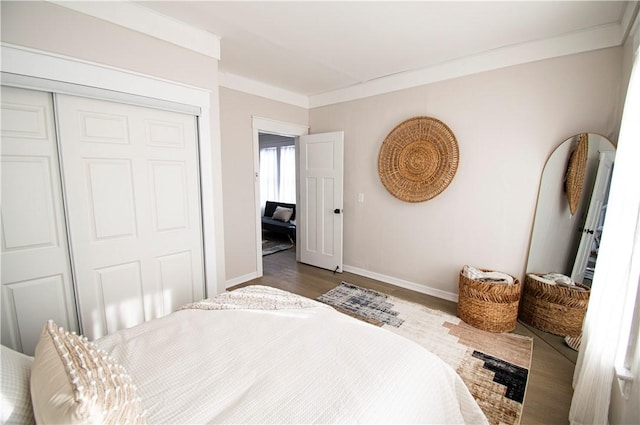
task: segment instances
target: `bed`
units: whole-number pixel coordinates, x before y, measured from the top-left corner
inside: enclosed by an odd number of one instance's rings
[[[486,418],[458,375],[439,358],[410,340],[345,315],[324,304],[277,289],[261,286],[249,286],[185,306],[177,312],[107,336],[91,343],[50,323],[45,325],[30,368],[31,395],[36,419],[40,424],[58,420],[70,423],[108,422],[117,423],[437,423],[486,423]],[[5,357],[8,350],[3,347],[3,401],[5,397]]]

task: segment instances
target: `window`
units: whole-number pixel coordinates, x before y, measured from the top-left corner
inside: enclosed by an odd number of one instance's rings
[[[273,142],[262,142],[262,135],[261,133],[260,162],[260,190],[261,204],[264,209],[265,201],[272,201],[292,203],[296,203],[296,183],[295,150],[294,139],[286,138],[286,141],[277,143]]]

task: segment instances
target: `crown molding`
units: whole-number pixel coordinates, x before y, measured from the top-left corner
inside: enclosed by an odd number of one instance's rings
[[[218,81],[220,86],[250,94],[266,98],[299,107],[309,109],[309,97],[301,94],[290,91],[271,85],[244,77],[235,74],[223,72],[218,72]]]
[[[637,51],[640,46],[640,18],[637,13],[640,8],[640,3],[635,2],[636,6],[635,13],[630,15],[629,22],[628,41],[632,44],[633,52]],[[625,16],[626,19],[626,13]]]
[[[344,88],[309,96],[297,93],[231,73],[219,72],[218,77],[220,86],[307,109],[360,99],[483,72],[521,64],[594,50],[622,45],[629,36],[637,40],[639,31],[634,30],[640,2],[629,1],[620,23],[601,26],[557,37],[512,45],[434,65],[426,68],[394,74]],[[157,38],[220,60],[220,38],[214,34],[193,27],[128,1],[108,2],[83,2],[50,0],[50,2]]]
[[[220,56],[220,38],[214,34],[194,27],[128,1],[62,1],[50,0],[51,3],[142,33],[153,37],[219,60]]]
[[[309,109],[360,99],[479,73],[522,64],[600,49],[619,46],[624,43],[632,28],[638,12],[638,2],[630,2],[626,9],[621,23],[611,24],[557,37],[509,46],[458,59],[417,70],[404,72],[373,80],[341,89],[310,96],[302,95],[260,82],[236,75],[220,73],[219,80],[221,86]],[[632,36],[639,31],[632,31]]]
[[[630,36],[632,36],[638,32],[638,12],[640,9],[640,1],[629,1],[624,13],[621,22],[623,32],[621,44],[626,42],[627,38]]]
[[[50,84],[60,83],[65,84],[72,80],[74,84],[84,86],[88,88],[96,88],[153,99],[170,99],[174,102],[186,105],[193,103],[194,99],[198,99],[200,103],[207,103],[211,94],[210,90],[186,84],[121,68],[50,52],[4,42],[0,42],[0,49],[2,61],[2,78],[16,78],[27,77],[45,80]],[[124,92],[119,84],[124,84],[116,78],[121,75],[126,75],[130,85]],[[65,92],[64,86],[56,86],[60,92]],[[26,87],[24,88],[43,89],[40,87]],[[185,98],[181,97],[185,92],[189,95]],[[200,100],[199,96],[206,96]]]
[[[558,37],[513,45],[450,61],[419,70],[405,72],[381,78],[346,88],[311,96],[309,100],[310,108],[314,108],[368,97],[420,86],[446,80],[531,62],[621,45],[624,41],[624,34],[626,30],[619,24],[612,24]]]

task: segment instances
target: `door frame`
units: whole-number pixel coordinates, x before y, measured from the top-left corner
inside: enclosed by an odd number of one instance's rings
[[[0,47],[2,59],[2,85],[74,95],[188,113],[197,116],[198,145],[200,174],[204,259],[205,297],[225,291],[224,245],[222,206],[221,148],[218,92],[191,86],[127,70],[107,66],[53,53],[2,43]]]
[[[260,117],[252,116],[253,142],[254,172],[254,202],[256,238],[256,277],[263,277],[262,242],[261,219],[260,191],[259,176],[260,167],[259,152],[259,133],[267,133],[296,138],[296,157],[298,149],[298,137],[309,133],[309,126],[302,125],[278,121]],[[296,202],[297,204],[298,193],[296,193]],[[298,180],[297,174],[295,179]]]

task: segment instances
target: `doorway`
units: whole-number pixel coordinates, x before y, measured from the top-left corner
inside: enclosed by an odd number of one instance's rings
[[[262,218],[265,212],[266,201],[277,201],[268,197],[279,197],[280,185],[280,174],[271,172],[272,179],[278,179],[278,184],[265,182],[265,188],[261,187],[262,166],[274,169],[277,163],[279,167],[279,158],[285,157],[285,164],[289,163],[290,156],[293,152],[293,198],[290,190],[283,186],[285,199],[293,202],[284,203],[297,204],[298,195],[296,166],[297,162],[297,155],[296,148],[298,136],[308,134],[308,127],[294,124],[286,123],[253,116],[254,165],[255,175],[255,205],[256,227],[256,259],[257,277],[263,277],[263,243]],[[282,243],[294,244],[290,249],[296,249],[296,259],[298,259],[297,250],[297,231],[290,240],[286,233],[280,234],[285,237]],[[286,181],[292,175],[290,166],[284,165],[282,170]],[[261,161],[261,148],[272,149],[265,152],[263,157],[266,161]],[[293,150],[285,146],[290,146],[294,145]],[[295,226],[297,222],[294,215]],[[274,239],[277,235],[271,235]],[[288,184],[283,182],[284,186]]]
[[[262,234],[262,208],[260,184],[260,133],[290,137],[295,139],[296,175],[296,216],[295,237],[296,261],[338,272],[342,272],[343,252],[343,167],[344,133],[340,131],[308,135],[308,127],[253,117],[254,148],[256,240],[256,277],[263,277]]]
[[[263,263],[265,257],[283,251],[295,249],[296,245],[296,206],[297,202],[296,181],[296,138],[289,136],[259,132],[259,173],[260,209],[262,248]]]

